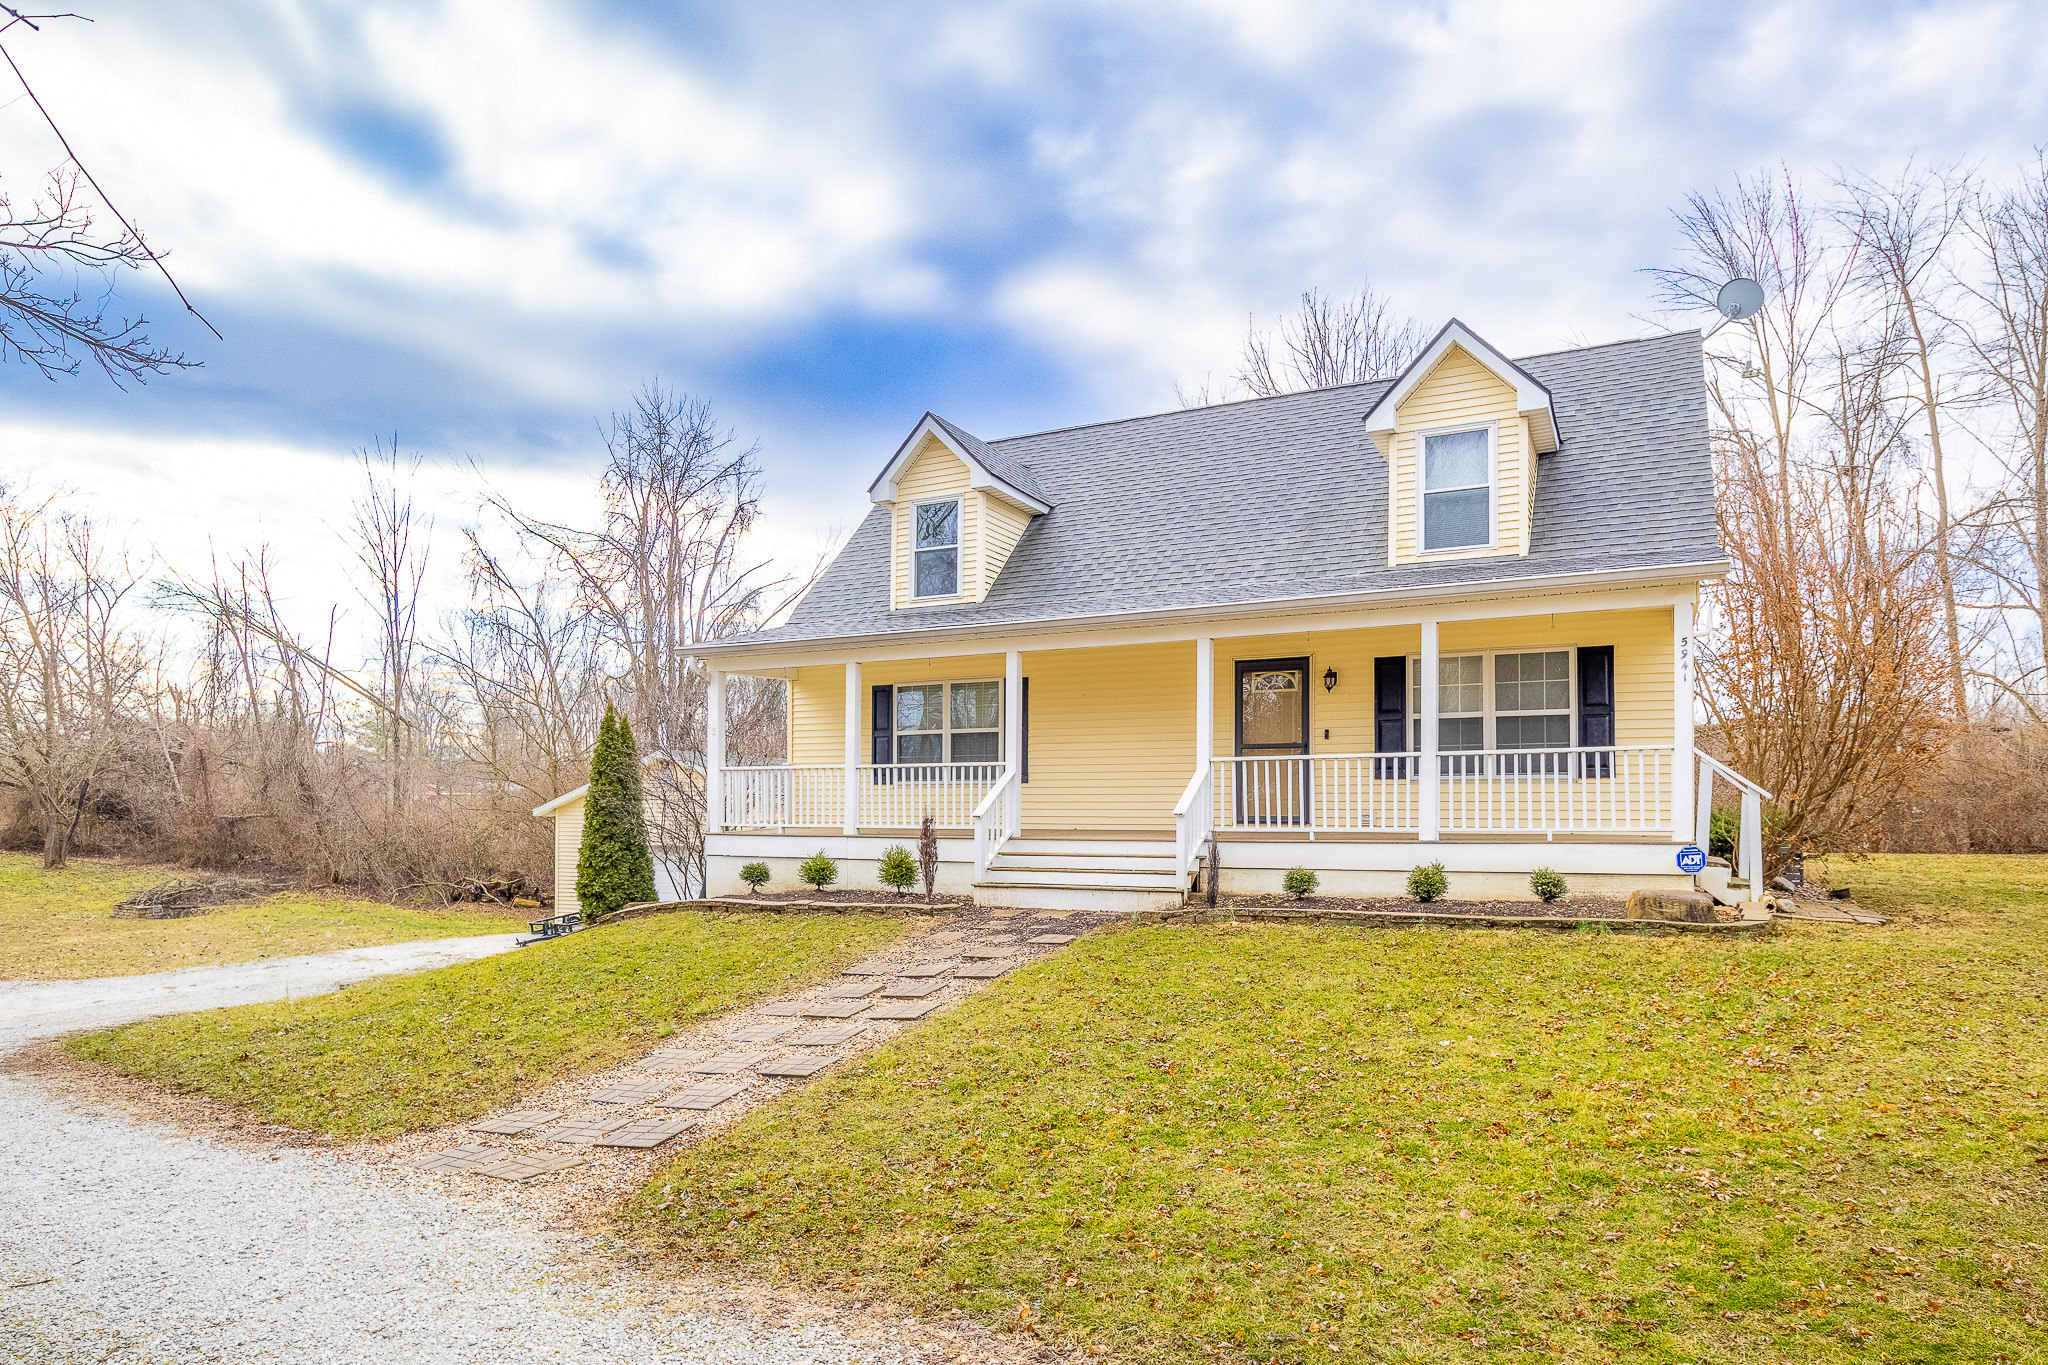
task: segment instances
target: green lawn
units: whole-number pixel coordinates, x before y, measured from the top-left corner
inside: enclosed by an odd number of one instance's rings
[[[528,911],[497,912],[440,907],[413,909],[331,893],[286,893],[183,920],[114,920],[113,906],[137,892],[180,873],[172,868],[75,857],[67,868],[45,872],[38,856],[0,852],[0,979],[72,979],[147,973],[414,940],[508,932],[524,929]]]
[[[1866,905],[1902,916],[1885,929],[1798,925],[1760,942],[1609,934],[1238,926],[1134,929],[1087,938],[836,1075],[684,1152],[622,1216],[646,1246],[681,1266],[715,1263],[886,1296],[928,1312],[955,1307],[1059,1341],[1146,1360],[2048,1361],[2048,1114],[2040,1097],[2048,1078],[2048,860],[1882,858],[1835,869]]]
[[[700,1018],[807,984],[892,941],[905,928],[903,920],[838,915],[761,917],[674,913],[603,927],[548,944],[429,972],[383,979],[307,999],[170,1017],[82,1036],[65,1043],[75,1056],[171,1086],[233,1103],[298,1129],[351,1137],[380,1136],[472,1118],[558,1079],[617,1065]]]

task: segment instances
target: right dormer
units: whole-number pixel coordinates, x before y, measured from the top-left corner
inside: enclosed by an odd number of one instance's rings
[[[1396,379],[1366,417],[1367,431],[1388,463],[1388,566],[1465,558],[1528,554],[1537,457],[1557,450],[1558,433],[1549,390],[1454,318]]]

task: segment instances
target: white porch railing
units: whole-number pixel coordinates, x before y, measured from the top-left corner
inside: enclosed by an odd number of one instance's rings
[[[1216,829],[1298,830],[1305,832],[1414,832],[1418,830],[1419,795],[1416,759],[1408,755],[1351,754],[1220,758],[1212,761],[1213,818]]]
[[[1713,783],[1717,774],[1736,786],[1740,795],[1739,823],[1736,838],[1736,875],[1747,883],[1753,895],[1760,894],[1759,880],[1762,874],[1761,839],[1762,831],[1761,802],[1772,798],[1772,794],[1727,766],[1703,753],[1699,757],[1699,782],[1695,800],[1696,842],[1702,849],[1710,847]]]
[[[834,766],[728,766],[723,769],[723,828],[744,829],[796,827],[839,827],[842,822],[846,793],[845,769]]]
[[[1465,751],[1437,755],[1441,830],[1447,834],[1514,834],[1545,837],[1579,833],[1669,834],[1676,760],[1673,748],[1635,746],[1576,749]],[[1421,827],[1422,765],[1419,754],[1373,754],[1217,758],[1210,766],[1212,819],[1216,829],[1317,833],[1377,832],[1418,835]],[[1176,809],[1177,835],[1186,839],[1193,825]]]
[[[867,765],[857,769],[858,825],[873,828],[918,828],[928,812],[939,828],[960,829],[971,825],[975,810],[1004,772],[1001,764],[921,764]]]
[[[1176,838],[1176,873],[1185,888],[1187,878],[1214,828],[1212,790],[1214,778],[1212,765],[1202,765],[1191,778],[1174,811]]]
[[[918,828],[928,812],[940,829],[963,830],[972,823],[973,812],[1003,771],[1000,764],[907,764],[903,765],[860,765],[855,771],[853,825],[868,828]],[[843,766],[727,766],[723,771],[723,829],[840,828],[846,824],[847,771]]]
[[[1442,788],[1440,815],[1442,832],[1501,834],[1615,833],[1671,835],[1675,751],[1669,747],[1611,747],[1562,749],[1467,751],[1439,754]]]
[[[1007,840],[1017,834],[1021,827],[1021,784],[1016,770],[1006,768],[972,813],[976,882],[984,879],[993,858]]]

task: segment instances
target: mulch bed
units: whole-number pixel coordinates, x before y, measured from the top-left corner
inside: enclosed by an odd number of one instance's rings
[[[889,904],[913,908],[925,905],[926,901],[922,891],[899,897],[884,888],[870,890],[834,889],[822,891],[809,890],[784,892],[738,893],[718,899],[784,903],[801,902],[828,902],[858,904]],[[934,908],[970,906],[974,903],[970,895],[938,893],[929,902]]]
[[[1618,897],[1574,896],[1550,903],[1533,900],[1505,900],[1475,901],[1444,899],[1426,903],[1409,898],[1375,898],[1324,896],[1293,897],[1288,895],[1238,896],[1219,897],[1219,908],[1270,908],[1294,910],[1309,913],[1324,911],[1448,915],[1488,918],[1496,917],[1624,920],[1626,902]]]

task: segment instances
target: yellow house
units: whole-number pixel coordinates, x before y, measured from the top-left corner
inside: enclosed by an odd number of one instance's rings
[[[941,885],[993,905],[1131,909],[1180,903],[1213,847],[1225,891],[1276,892],[1288,867],[1312,867],[1330,894],[1398,894],[1414,864],[1442,862],[1455,896],[1528,896],[1527,874],[1548,865],[1586,892],[1689,884],[1674,855],[1702,834],[1693,742],[1691,642],[1699,585],[1727,568],[1716,534],[1701,345],[1691,333],[1509,360],[1455,319],[1396,378],[989,441],[927,413],[870,487],[874,509],[785,624],[712,645],[711,754],[722,757],[725,676],[774,675],[790,682],[788,762],[768,767],[709,764],[708,885],[713,894],[739,889],[738,868],[760,860],[787,886],[800,859],[821,849],[841,860],[847,885],[871,883],[874,860],[931,814],[941,833]]]

